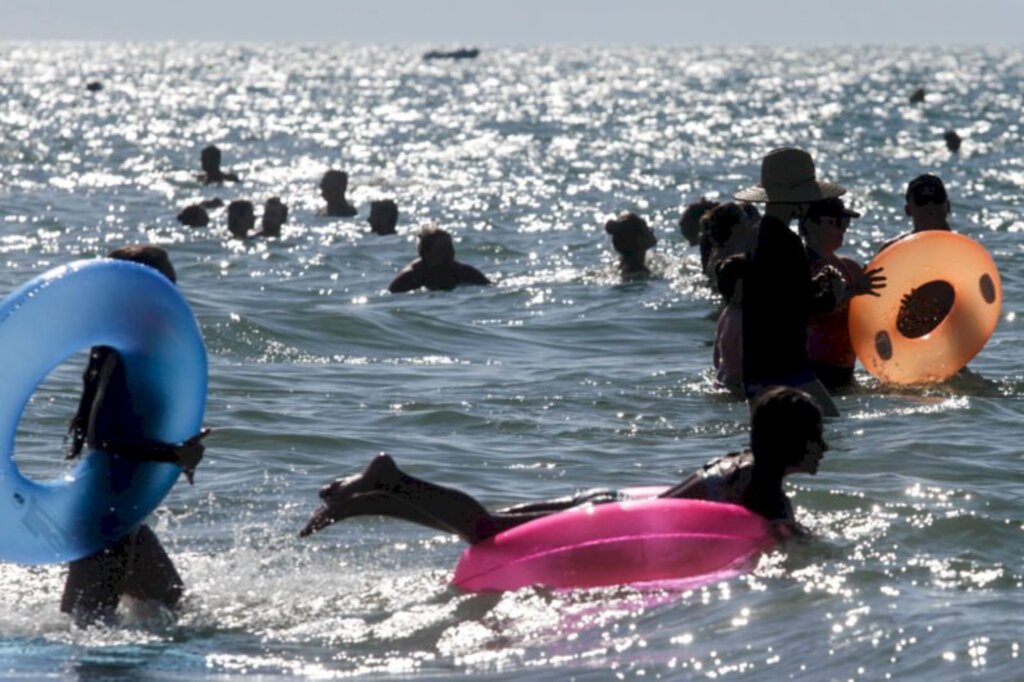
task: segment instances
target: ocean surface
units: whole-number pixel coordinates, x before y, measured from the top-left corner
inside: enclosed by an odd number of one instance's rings
[[[1024,51],[983,49],[485,48],[478,60],[423,62],[422,47],[0,43],[0,294],[55,266],[145,241],[167,248],[205,336],[211,366],[206,421],[214,430],[193,487],[181,480],[150,520],[188,584],[179,618],[126,607],[119,627],[76,628],[57,609],[66,567],[0,564],[0,678],[113,680],[349,677],[562,679],[1024,680],[1024,480],[1022,347]],[[697,589],[524,590],[498,595],[463,595],[447,585],[462,547],[452,536],[380,518],[351,519],[303,541],[295,535],[316,504],[318,487],[386,450],[411,473],[463,488],[495,506],[561,495],[582,487],[672,483],[713,456],[743,447],[748,437],[748,408],[714,386],[709,365],[717,305],[676,225],[683,205],[703,195],[722,198],[757,181],[762,154],[785,143],[812,151],[821,177],[844,184],[857,211],[844,252],[864,262],[885,240],[910,227],[902,209],[905,184],[921,171],[939,172],[950,190],[954,228],[982,242],[999,265],[1005,292],[999,327],[965,378],[926,388],[892,389],[859,370],[860,387],[838,399],[842,416],[825,424],[830,450],[817,477],[793,476],[787,488],[813,539],[779,547],[748,573]],[[20,419],[14,457],[23,470],[42,479],[61,475],[66,425],[77,404],[84,354],[55,368]],[[453,232],[458,257],[488,273],[495,286],[389,296],[387,283],[415,254],[416,232],[431,223]],[[214,210],[210,228],[184,229],[174,217],[185,204],[214,197],[262,202],[276,195],[291,207],[281,239],[228,241],[223,209]],[[640,213],[658,234],[650,281],[621,284],[603,223],[623,210]],[[348,170],[355,219],[319,218],[318,178],[330,167]],[[199,151],[214,142],[242,183],[208,188],[197,183]],[[366,224],[370,200],[394,198],[401,212],[397,236],[376,237]],[[959,155],[947,152],[941,134],[952,127],[965,139]],[[923,106],[907,103],[918,85],[929,92]]]

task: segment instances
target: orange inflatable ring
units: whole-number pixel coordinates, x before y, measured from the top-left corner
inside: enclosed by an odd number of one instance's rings
[[[851,299],[849,319],[850,336],[858,358],[868,371],[883,382],[903,385],[938,382],[947,379],[961,369],[981,350],[993,333],[999,318],[1002,295],[1000,276],[991,256],[979,243],[961,234],[943,231],[927,231],[914,234],[891,245],[873,259],[866,269],[884,268],[887,284],[878,297],[863,295]],[[904,296],[923,290],[938,294],[937,298],[945,301],[929,326],[939,323],[921,335],[908,331],[906,317],[899,317]]]

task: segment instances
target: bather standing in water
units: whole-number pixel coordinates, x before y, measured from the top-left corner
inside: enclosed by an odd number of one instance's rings
[[[454,247],[451,235],[446,231],[434,225],[422,229],[419,236],[418,249],[419,257],[408,264],[394,279],[388,288],[391,293],[403,293],[422,288],[433,290],[450,290],[461,284],[489,285],[491,280],[473,266],[456,261]]]
[[[144,523],[110,546],[92,555],[71,562],[60,605],[61,611],[70,614],[76,623],[83,626],[98,622],[111,623],[122,596],[155,603],[169,610],[176,608],[184,592],[184,584],[174,565],[152,530]],[[208,428],[179,445],[154,441],[144,437],[142,424],[126,415],[133,415],[124,367],[119,354],[111,348],[100,346],[92,349],[88,366],[83,377],[83,390],[78,410],[69,427],[70,445],[68,459],[80,457],[86,445],[103,450],[111,456],[150,461],[175,463],[182,467],[190,483],[205,450],[201,441],[209,432]],[[172,282],[176,281],[175,271],[165,251],[157,247],[137,245],[116,249],[109,257],[143,264],[158,270]]]
[[[209,145],[202,150],[200,159],[203,172],[197,178],[205,184],[222,184],[226,181],[239,182],[237,174],[224,172],[220,167],[221,163],[221,151],[214,145]]]
[[[620,256],[618,265],[621,276],[624,281],[648,278],[651,274],[646,264],[646,253],[657,244],[657,240],[653,232],[645,221],[634,213],[624,213],[615,219],[607,221],[605,225],[605,230],[612,238],[613,247]]]

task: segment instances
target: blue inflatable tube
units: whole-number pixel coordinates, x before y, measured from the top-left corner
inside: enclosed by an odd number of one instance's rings
[[[157,271],[132,262],[99,259],[76,262],[51,270],[17,289],[0,304],[0,491],[0,560],[31,564],[63,562],[90,555],[126,535],[160,504],[182,471],[177,464],[145,462],[90,449],[71,472],[57,480],[41,482],[23,477],[12,458],[17,422],[36,387],[61,362],[74,353],[95,346],[111,346],[122,355],[133,407],[147,438],[177,444],[195,435],[201,429],[207,388],[206,354],[197,320],[175,286]]]

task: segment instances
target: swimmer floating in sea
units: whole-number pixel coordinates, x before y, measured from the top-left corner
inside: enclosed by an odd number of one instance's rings
[[[658,497],[717,501],[738,504],[774,522],[781,535],[804,534],[808,531],[796,523],[789,498],[783,490],[783,478],[794,473],[816,474],[827,447],[823,437],[821,412],[809,395],[786,386],[765,391],[754,404],[751,420],[750,450],[728,454],[714,460]],[[333,481],[319,492],[323,503],[299,533],[303,538],[345,518],[368,515],[385,515],[455,534],[472,545],[511,528],[582,504],[615,502],[621,495],[613,490],[588,491],[570,497],[489,511],[467,493],[412,477],[399,469],[389,455],[377,455],[361,474]]]

